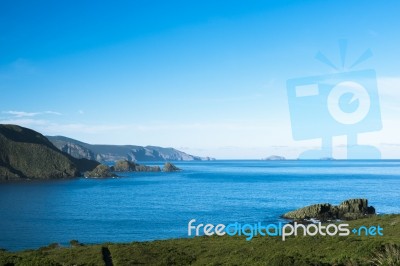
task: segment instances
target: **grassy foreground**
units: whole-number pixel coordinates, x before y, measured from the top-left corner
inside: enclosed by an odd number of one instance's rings
[[[75,245],[67,248],[54,245],[34,250],[15,252],[0,251],[0,265],[152,265],[302,265],[400,265],[400,215],[385,215],[349,222],[350,228],[364,225],[373,226],[380,225],[383,229],[384,236],[357,236],[353,235],[342,237],[337,236],[331,237],[318,236],[314,237],[306,236],[290,237],[284,242],[278,237],[256,237],[247,242],[244,237],[198,237],[190,239],[178,239],[148,242],[135,242],[127,244],[115,244],[109,243],[83,246]]]

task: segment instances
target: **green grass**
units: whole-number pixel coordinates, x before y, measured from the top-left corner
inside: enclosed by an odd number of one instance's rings
[[[115,265],[286,265],[399,265],[400,243],[400,215],[384,215],[350,222],[350,228],[365,225],[380,225],[383,229],[384,236],[367,237],[350,235],[345,237],[316,237],[304,236],[290,237],[284,242],[278,237],[256,237],[247,242],[244,237],[197,237],[190,239],[176,239],[170,240],[121,244],[106,243],[101,245],[92,245],[84,246],[76,245],[68,248],[52,245],[36,250],[13,252],[0,251],[0,265],[105,265],[104,250],[110,253],[111,257],[108,261]]]

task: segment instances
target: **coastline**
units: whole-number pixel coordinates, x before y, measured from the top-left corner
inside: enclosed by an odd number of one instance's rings
[[[268,265],[352,265],[366,265],[382,257],[396,256],[400,249],[400,214],[391,214],[350,221],[350,226],[373,225],[381,224],[385,232],[383,236],[365,236],[351,235],[346,237],[340,236],[329,237],[291,236],[285,241],[272,237],[256,237],[248,242],[242,237],[215,236],[209,237],[204,236],[187,239],[179,239],[159,240],[147,242],[117,243],[107,243],[92,245],[86,245],[71,241],[72,247],[60,247],[54,244],[34,250],[29,250],[14,252],[0,251],[0,264],[21,265],[27,262],[34,263],[38,265],[134,265],[139,264],[162,265],[180,265],[231,264],[239,262],[249,265],[258,265],[268,262]]]
[[[261,222],[272,223],[282,221],[277,217],[289,211],[320,202],[328,202],[336,205],[349,198],[368,198],[380,214],[398,213],[398,166],[398,162],[352,162],[318,161],[314,162],[292,161],[256,161],[231,161],[175,162],[183,171],[172,173],[147,173],[143,172],[121,173],[124,177],[113,179],[89,179],[81,178],[10,183],[0,185],[1,202],[0,215],[11,219],[0,221],[3,232],[0,247],[15,250],[23,248],[36,248],[55,241],[66,245],[72,239],[77,239],[84,243],[147,241],[176,238],[186,235],[188,221],[195,219],[203,223]]]

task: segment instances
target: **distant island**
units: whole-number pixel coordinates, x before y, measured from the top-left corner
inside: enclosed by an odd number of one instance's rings
[[[271,156],[261,159],[264,160],[286,160],[286,158],[282,156],[272,155]]]
[[[208,157],[204,158],[187,154],[172,148],[164,148],[152,146],[141,147],[141,146],[126,145],[122,146],[116,145],[92,145],[64,137],[46,137],[36,131],[16,125],[10,125],[0,124],[0,181],[39,179],[55,179],[87,176],[88,177],[113,177],[117,175],[114,172],[122,171],[135,172],[157,172],[161,171],[168,172],[179,171],[180,169],[167,161],[162,169],[157,166],[149,166],[138,164],[135,161],[157,161],[212,160]],[[109,163],[115,164],[115,167],[104,164]]]

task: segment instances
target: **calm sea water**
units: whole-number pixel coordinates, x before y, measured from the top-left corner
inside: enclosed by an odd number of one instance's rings
[[[98,180],[92,179],[82,179],[55,181],[14,183],[0,183],[0,248],[15,250],[40,247],[55,242],[67,245],[70,240],[76,239],[84,243],[125,242],[187,237],[187,222],[193,218],[200,222],[222,223],[239,222],[278,222],[280,215],[290,210],[310,204],[325,202],[337,204],[348,198],[367,198],[379,213],[400,213],[400,161],[216,161],[212,162],[187,162],[175,163],[184,171],[175,173],[122,173],[123,178]]]

